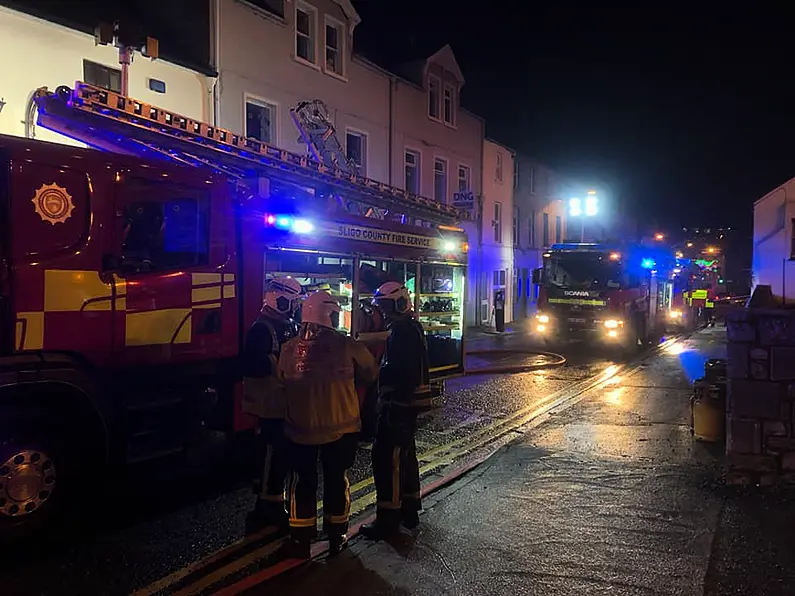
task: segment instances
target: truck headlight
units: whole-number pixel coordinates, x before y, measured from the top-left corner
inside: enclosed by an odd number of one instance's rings
[[[674,319],[681,318],[682,318],[683,313],[681,311],[677,310],[673,310],[669,312],[669,317]]]
[[[615,329],[619,327],[619,326],[623,324],[623,321],[614,319],[609,319],[604,321],[604,326],[608,329]]]
[[[548,315],[542,314],[538,314],[537,317],[539,323],[545,324],[549,323],[550,319]]]

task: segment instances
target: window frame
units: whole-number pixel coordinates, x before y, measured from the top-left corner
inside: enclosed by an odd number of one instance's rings
[[[459,162],[458,167],[457,188],[459,193],[466,193],[471,192],[472,184],[472,169],[469,165],[460,163]],[[462,170],[466,172],[465,180],[466,180],[465,188],[462,190],[461,183],[463,179],[461,175]]]
[[[404,147],[404,159],[403,178],[404,190],[415,195],[421,195],[422,171],[421,162],[422,164],[422,153],[420,150],[409,147]],[[407,181],[406,170],[408,166],[407,155],[412,155],[415,159],[414,168],[416,175],[416,190],[407,188]]]
[[[430,120],[437,122],[442,123],[442,79],[438,76],[434,74],[429,74],[428,77],[427,104],[427,115]],[[434,81],[436,84],[436,90],[437,94],[436,101],[432,101],[432,90]],[[436,110],[436,117],[432,114],[431,109],[435,106]]]
[[[252,138],[273,147],[278,147],[279,135],[279,107],[278,103],[269,100],[262,97],[247,93],[245,93],[243,105],[244,117],[244,133],[246,138]],[[262,108],[266,108],[271,109],[272,113],[271,130],[271,141],[266,141],[260,140],[249,136],[247,111],[247,107],[249,103],[256,105]]]
[[[346,43],[346,29],[344,23],[326,14],[324,18],[323,41],[323,69],[324,73],[337,78],[343,79],[347,76]],[[339,72],[329,69],[327,56],[329,48],[328,41],[328,28],[331,27],[337,30],[339,47],[336,50],[339,57]]]
[[[449,161],[447,158],[439,156],[434,156],[433,168],[434,182],[433,198],[438,202],[445,205],[449,203]],[[437,196],[437,174],[439,173],[437,170],[437,164],[443,164],[444,200],[440,200]]]
[[[293,24],[293,34],[294,46],[293,51],[295,60],[300,63],[315,68],[320,68],[320,62],[318,52],[318,12],[317,8],[305,2],[299,0],[295,4],[295,8],[293,12],[294,23]],[[299,55],[298,47],[299,35],[306,37],[306,35],[298,30],[298,11],[305,13],[310,17],[309,21],[311,30],[308,36],[312,50],[312,60],[309,60]]]
[[[555,215],[555,243],[561,243],[563,240],[562,236],[563,234],[563,228],[562,217],[559,215]]]
[[[497,151],[496,157],[495,172],[495,181],[502,183],[503,181],[503,173],[504,165],[502,153],[501,151]]]
[[[82,61],[83,81],[90,84],[115,93],[120,94],[122,85],[122,70],[105,64],[84,58]],[[89,77],[86,69],[90,64],[90,67],[99,69],[104,74],[108,74],[110,84],[110,73],[117,75],[119,84],[117,88],[102,85],[94,80],[95,81],[89,80],[94,77]]]
[[[190,253],[172,253],[176,254],[194,254],[192,262],[185,261],[161,266],[154,266],[146,271],[133,271],[124,269],[126,239],[124,234],[120,235],[120,240],[116,247],[118,251],[119,276],[126,277],[180,270],[197,267],[205,267],[212,262],[212,250],[211,233],[212,219],[211,204],[212,196],[209,190],[179,183],[166,183],[137,176],[128,180],[123,186],[119,195],[118,207],[124,212],[134,206],[144,204],[155,204],[161,206],[161,215],[165,218],[165,206],[184,200],[195,201],[197,218],[202,218],[199,222],[204,228],[202,245],[203,250]],[[165,233],[159,238],[164,245],[162,251],[165,255]],[[147,187],[155,189],[154,193],[146,192]],[[199,236],[200,232],[197,227],[195,235]],[[195,246],[199,247],[199,240]],[[152,264],[156,265],[153,258]]]
[[[498,201],[494,201],[493,217],[494,215],[493,221],[494,235],[493,233],[494,242],[498,244],[502,244],[502,202]]]
[[[348,152],[348,139],[349,135],[359,137],[362,143],[362,164],[356,164],[359,170],[359,175],[367,178],[367,172],[369,161],[369,134],[364,131],[350,127],[346,127],[345,132],[345,148],[346,156],[350,159]]]
[[[537,248],[537,232],[536,228],[537,222],[537,212],[534,210],[532,210],[530,216],[528,224],[529,229],[528,232],[529,248],[533,249]]]
[[[456,94],[457,95],[455,86],[450,83],[444,82],[442,86],[440,113],[441,118],[445,125],[455,128],[457,124]],[[447,93],[450,93],[449,99],[450,105],[450,121],[446,117],[445,111],[447,100]]]

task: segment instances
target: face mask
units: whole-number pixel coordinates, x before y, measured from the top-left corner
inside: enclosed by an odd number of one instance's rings
[[[279,296],[276,301],[276,307],[280,312],[285,313],[290,310],[290,301],[285,297]]]

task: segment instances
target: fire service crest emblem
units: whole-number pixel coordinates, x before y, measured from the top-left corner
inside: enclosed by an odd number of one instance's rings
[[[74,209],[74,204],[71,196],[66,189],[54,183],[42,185],[36,192],[32,202],[34,205],[36,213],[40,216],[42,220],[51,224],[63,223],[70,218]]]

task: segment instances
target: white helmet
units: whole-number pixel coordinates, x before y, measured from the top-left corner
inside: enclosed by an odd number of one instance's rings
[[[303,302],[301,313],[301,323],[312,323],[317,325],[334,329],[339,325],[339,315],[341,308],[337,299],[327,292],[323,291],[318,291],[309,295]]]
[[[292,312],[295,308],[295,302],[300,297],[302,290],[301,284],[293,278],[285,277],[272,279],[267,282],[264,295],[264,305],[269,308],[281,314],[287,314]]]
[[[383,308],[383,302],[392,301],[394,311],[398,314],[405,314],[411,310],[411,298],[408,290],[402,283],[391,281],[383,284],[375,291],[372,301],[372,304]],[[386,310],[392,310],[391,308]]]

